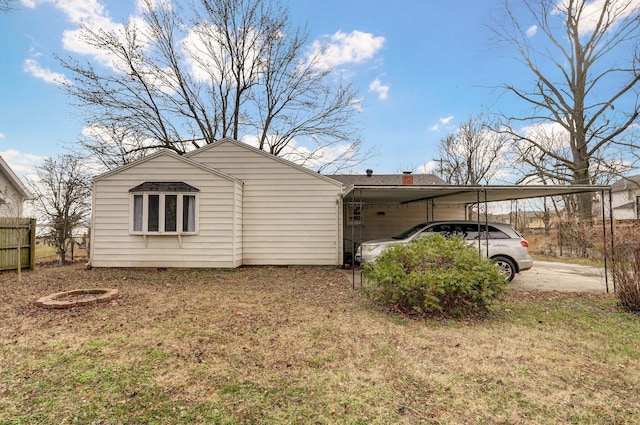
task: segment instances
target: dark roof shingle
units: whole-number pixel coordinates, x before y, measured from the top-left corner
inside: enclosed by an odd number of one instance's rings
[[[199,192],[199,189],[192,186],[183,182],[145,182],[135,187],[130,189],[129,192],[148,192],[152,191],[163,192]]]
[[[380,186],[403,186],[403,177],[408,176],[405,174],[374,174],[370,176],[359,174],[337,174],[335,175],[328,175],[328,177],[341,182],[348,188],[357,185]],[[448,185],[447,183],[438,177],[432,174],[409,174],[413,179],[413,186],[420,186]]]

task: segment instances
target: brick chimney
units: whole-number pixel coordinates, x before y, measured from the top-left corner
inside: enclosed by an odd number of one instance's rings
[[[402,180],[402,184],[405,185],[413,185],[414,179],[411,171],[404,171],[403,173]]]

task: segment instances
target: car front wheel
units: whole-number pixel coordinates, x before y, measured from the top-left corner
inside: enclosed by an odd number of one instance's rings
[[[516,272],[516,267],[513,261],[508,258],[500,256],[496,256],[498,257],[493,257],[493,259],[498,267],[499,267],[501,271],[509,281],[512,281],[515,276]]]

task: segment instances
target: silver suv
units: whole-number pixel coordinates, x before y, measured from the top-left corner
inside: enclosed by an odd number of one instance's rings
[[[510,281],[514,278],[516,273],[530,269],[533,265],[533,261],[528,252],[528,243],[520,233],[507,224],[497,223],[481,223],[469,221],[444,221],[440,222],[422,223],[392,238],[375,240],[363,242],[357,250],[355,260],[361,263],[374,261],[388,246],[409,242],[430,233],[438,233],[446,237],[460,236],[467,240],[470,244],[475,246],[487,257],[493,259]]]

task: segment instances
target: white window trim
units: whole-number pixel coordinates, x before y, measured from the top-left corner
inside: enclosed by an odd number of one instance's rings
[[[129,235],[136,235],[151,236],[158,235],[197,235],[199,232],[199,197],[197,193],[191,192],[171,192],[149,191],[147,192],[134,192],[130,194]],[[177,195],[178,203],[177,201],[176,228],[180,230],[172,231],[164,231],[165,219],[165,195]],[[194,212],[195,216],[194,231],[182,231],[183,217],[183,196],[195,196]],[[148,199],[149,195],[159,195],[158,218],[159,231],[148,231],[148,226],[149,208]],[[142,230],[140,231],[134,230],[135,214],[134,200],[136,195],[143,195]]]

